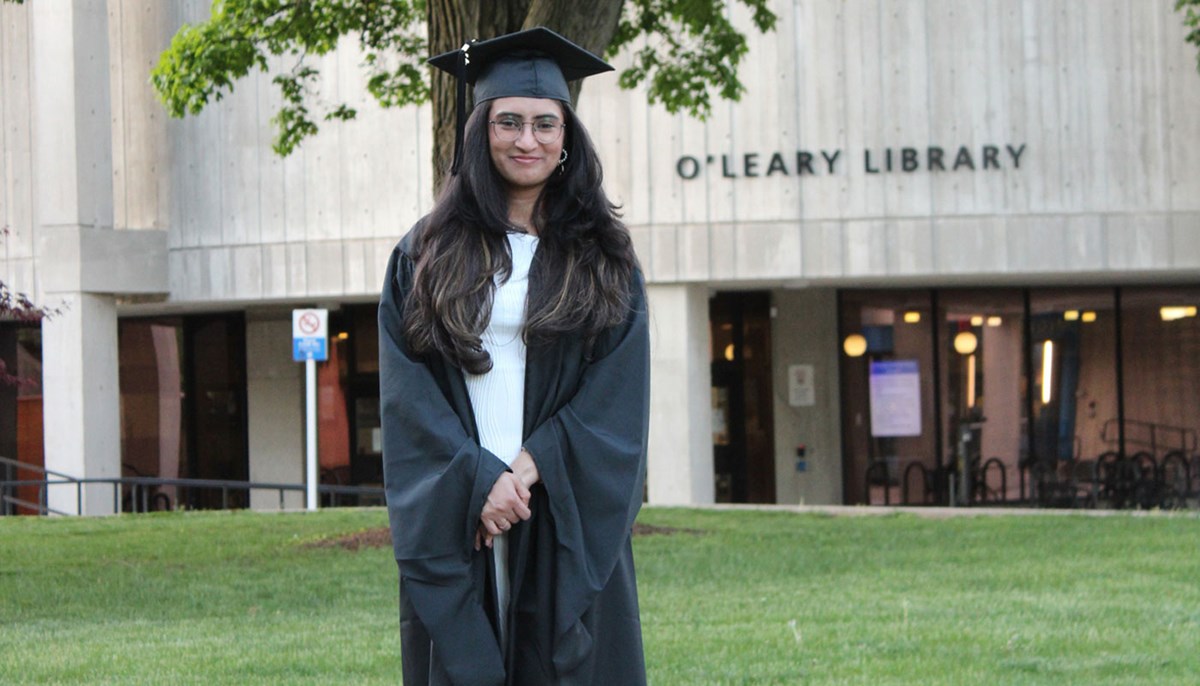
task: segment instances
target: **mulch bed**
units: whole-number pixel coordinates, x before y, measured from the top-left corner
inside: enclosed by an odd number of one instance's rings
[[[633,536],[666,535],[686,534],[697,535],[704,533],[703,531],[695,529],[648,525],[648,524],[635,523],[633,530]]]
[[[377,548],[390,546],[392,542],[390,532],[387,526],[350,533],[333,538],[323,539],[306,543],[304,547],[309,548],[341,548],[355,552],[361,548]]]
[[[390,546],[392,542],[389,529],[385,527],[381,527],[351,533],[332,538],[323,539],[306,543],[303,547],[320,549],[337,548],[354,551],[364,548],[377,548]],[[636,523],[633,529],[634,536],[689,534],[695,535],[702,533],[700,530],[658,526]]]

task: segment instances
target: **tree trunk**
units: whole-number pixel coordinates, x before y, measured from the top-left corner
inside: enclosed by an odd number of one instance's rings
[[[613,38],[616,31],[624,0],[592,0],[585,5],[587,9],[583,11],[578,0],[533,0],[522,28],[547,27],[593,53],[602,56]],[[569,83],[572,105],[578,102],[582,80]]]
[[[456,49],[472,38],[481,40],[536,26],[546,26],[596,54],[602,54],[613,38],[624,0],[593,0],[583,11],[576,0],[494,0],[483,2],[475,0],[428,0],[427,11],[428,42],[431,56]],[[433,156],[435,195],[439,194],[452,163],[456,129],[456,85],[453,77],[439,70],[432,70],[431,93],[434,135]],[[578,101],[580,82],[570,83],[572,101]]]

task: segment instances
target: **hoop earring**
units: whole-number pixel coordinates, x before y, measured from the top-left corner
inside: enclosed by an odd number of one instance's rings
[[[568,153],[565,148],[561,151],[562,153],[558,165],[558,171],[560,175],[564,173],[564,167],[565,163],[568,158]]]

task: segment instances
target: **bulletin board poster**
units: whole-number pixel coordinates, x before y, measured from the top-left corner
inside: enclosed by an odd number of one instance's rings
[[[869,373],[869,387],[872,437],[911,437],[921,435],[921,414],[919,365],[917,360],[893,360],[871,362]]]

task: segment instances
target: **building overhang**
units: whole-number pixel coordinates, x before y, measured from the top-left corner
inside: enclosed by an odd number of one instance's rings
[[[168,293],[167,252],[167,230],[126,230],[69,225],[65,226],[43,226],[38,230],[37,249],[39,257],[38,276],[41,292],[47,294],[76,292],[106,294],[164,294]]]

